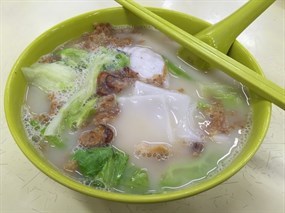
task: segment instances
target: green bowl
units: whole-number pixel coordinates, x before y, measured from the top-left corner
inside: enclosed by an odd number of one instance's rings
[[[32,42],[24,51],[18,59],[13,67],[8,79],[5,91],[5,112],[7,121],[12,135],[22,151],[32,163],[48,176],[60,183],[72,189],[85,194],[96,197],[109,200],[133,203],[146,203],[168,201],[187,197],[195,195],[216,186],[229,178],[241,169],[253,156],[259,147],[267,131],[269,125],[271,112],[271,104],[251,92],[253,115],[253,130],[246,145],[242,151],[230,165],[220,173],[214,177],[197,185],[176,191],[161,194],[147,195],[143,195],[123,194],[98,190],[81,184],[62,174],[55,168],[36,151],[28,140],[23,126],[21,120],[21,107],[24,101],[27,87],[27,84],[20,68],[28,66],[37,61],[39,57],[52,51],[54,48],[68,40],[78,37],[83,33],[92,30],[92,24],[95,22],[108,22],[114,25],[144,25],[144,22],[129,12],[121,8],[110,8],[86,13],[67,20],[55,26],[44,33]],[[148,8],[155,13],[191,34],[195,34],[210,25],[210,24],[194,17],[181,13],[163,9],[153,8]],[[262,71],[256,61],[244,47],[235,41],[228,55],[262,75]]]

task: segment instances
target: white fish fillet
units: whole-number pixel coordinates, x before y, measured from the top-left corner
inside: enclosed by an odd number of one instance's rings
[[[132,46],[134,47],[125,47],[121,50],[123,51],[130,55],[130,68],[134,71],[138,73],[141,78],[146,79],[150,79],[158,75],[164,75],[164,72],[165,64],[163,59],[162,56],[156,53],[152,50],[148,48],[136,46]]]

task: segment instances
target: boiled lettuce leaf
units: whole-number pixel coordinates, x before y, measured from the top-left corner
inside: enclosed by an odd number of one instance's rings
[[[110,55],[110,56],[112,59],[113,60],[108,63],[104,63],[103,68],[103,70],[110,71],[114,71],[119,70],[130,65],[130,57],[125,53],[121,51],[117,50],[115,51],[110,49],[104,48],[102,50],[103,54],[105,54]]]
[[[129,156],[122,152],[114,149],[114,153],[112,157],[107,161],[103,168],[96,177],[96,180],[100,180],[105,186],[105,187],[109,188],[116,187],[124,172],[126,168],[128,162]]]
[[[40,128],[40,122],[36,120],[33,120],[33,119],[29,121],[29,124],[35,128]]]
[[[45,136],[44,139],[52,145],[58,148],[62,148],[65,147],[65,143],[64,145],[62,138],[61,140],[61,137],[54,135],[56,136],[50,135],[52,136]]]
[[[141,168],[134,166],[136,165],[129,164],[122,176],[119,183],[119,190],[121,190],[127,193],[144,194],[148,192],[149,188],[149,180],[148,176],[147,171]]]
[[[102,170],[104,166],[113,155],[113,149],[110,147],[99,147],[101,148],[97,148],[82,150],[83,149],[78,150],[74,153],[73,158],[77,163],[79,167],[81,173],[86,177],[93,178]]]
[[[226,109],[234,109],[240,106],[240,104],[242,101],[242,99],[238,92],[235,88],[228,85],[218,84],[219,83],[214,83],[212,84],[202,85],[202,92],[204,97],[208,98],[213,99],[213,98],[221,101]]]
[[[198,101],[197,104],[197,108],[200,110],[206,110],[211,108],[211,104],[210,104],[203,100],[204,101]]]
[[[78,167],[79,165],[79,170],[90,184],[91,185],[97,187],[109,189],[115,188],[126,192],[133,193],[146,193],[149,188],[149,184],[148,175],[146,171],[133,165],[128,163],[129,156],[122,152],[112,147],[99,147],[85,150],[77,150],[73,156],[73,160],[77,161]]]
[[[22,71],[27,81],[31,84],[39,88],[45,92],[47,93],[51,91],[59,91],[71,89],[73,88],[74,82],[76,78],[76,74],[74,70],[74,69],[59,62],[56,62],[52,63],[36,63],[30,66],[31,67],[26,67],[22,68]]]
[[[160,184],[162,188],[173,187],[179,187],[188,183],[192,181],[196,181],[202,179],[206,177],[208,173],[216,169],[218,160],[221,158],[221,153],[219,154],[215,153],[217,154],[209,154],[209,155],[191,162],[172,166],[162,175],[162,178]]]
[[[75,48],[67,48],[60,50],[55,54],[59,56],[60,56],[61,60],[68,66],[77,68],[80,67],[84,67],[86,68],[88,64],[90,54],[86,51],[81,49]]]
[[[106,69],[109,71],[114,71],[119,70],[129,65],[129,57],[125,54],[117,50],[104,48],[102,46],[98,51],[94,53],[90,53],[90,62],[88,65],[88,73],[85,81],[79,91],[74,94],[68,101],[59,111],[47,127],[44,135],[58,135],[60,131],[66,127],[70,129],[76,129],[80,127],[89,115],[94,109],[96,101],[94,94],[96,90],[97,82],[97,77],[100,72]]]
[[[191,76],[183,70],[177,66],[168,59],[165,57],[163,57],[168,71],[172,74],[178,77],[181,77],[188,80],[193,80]]]
[[[65,117],[65,124],[71,129],[76,129],[84,123],[95,111],[95,107],[97,99],[96,97],[92,97],[89,99],[83,104],[80,101],[74,100],[73,106],[74,107],[70,107],[70,110],[67,111]]]

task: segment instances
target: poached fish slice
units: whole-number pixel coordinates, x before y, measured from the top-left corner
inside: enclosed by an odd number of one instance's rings
[[[165,82],[166,84],[166,74],[167,74],[164,60],[161,55],[158,54],[149,48],[137,46],[132,46],[134,47],[124,47],[122,50],[130,56],[130,69],[138,73],[140,80],[145,81],[143,82],[151,83],[157,86],[162,86]]]

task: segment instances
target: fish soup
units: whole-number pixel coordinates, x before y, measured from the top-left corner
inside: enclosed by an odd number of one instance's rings
[[[216,70],[200,71],[179,60],[176,55],[179,45],[156,30],[149,27],[112,26],[108,24],[96,24],[93,31],[60,46],[51,53],[41,57],[35,64],[21,69],[28,83],[27,96],[22,112],[23,122],[29,139],[42,156],[62,172],[82,183],[99,189],[123,193],[148,194],[189,187],[217,174],[231,162],[243,147],[249,134],[251,123],[251,112],[246,89],[239,83]]]

